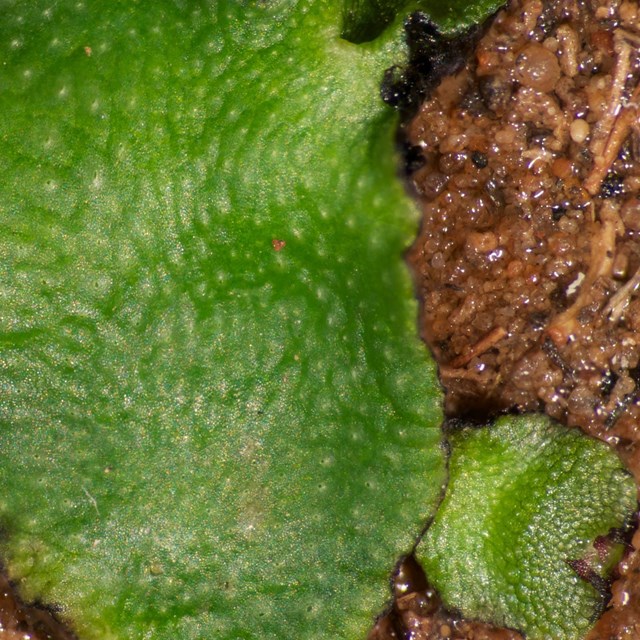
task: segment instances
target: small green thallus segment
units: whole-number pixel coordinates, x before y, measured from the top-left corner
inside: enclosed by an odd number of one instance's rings
[[[463,615],[522,630],[530,640],[576,640],[582,637],[606,604],[599,589],[621,548],[615,547],[600,559],[593,542],[628,523],[636,507],[636,483],[609,447],[575,430],[568,430],[542,416],[502,417],[494,426],[453,431],[448,435],[451,448],[448,491],[417,553],[433,585],[439,590],[447,606],[462,611]]]

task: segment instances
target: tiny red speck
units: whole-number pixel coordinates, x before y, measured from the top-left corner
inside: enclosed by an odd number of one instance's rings
[[[85,46],[84,49],[85,54],[89,57],[91,56],[92,52],[92,48],[89,46]]]
[[[272,245],[275,251],[281,251],[286,245],[286,241],[274,238],[273,240],[272,238]]]

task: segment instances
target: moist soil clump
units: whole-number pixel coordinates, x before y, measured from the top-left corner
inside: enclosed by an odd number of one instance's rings
[[[24,603],[17,594],[16,587],[8,578],[4,572],[0,570],[0,639],[5,640],[77,640],[76,636],[69,631],[57,618],[55,611],[48,607],[33,603],[29,604]]]
[[[636,478],[640,482],[640,7],[636,1],[516,0],[495,16],[463,64],[434,87],[404,128],[405,146],[411,150],[410,178],[424,213],[419,236],[408,254],[421,304],[420,330],[438,362],[449,417],[484,418],[504,411],[541,411],[569,426],[575,426],[615,447]],[[637,533],[618,571],[608,606],[588,640],[622,640],[640,637],[640,537]],[[416,631],[416,623],[402,619],[403,594],[394,604],[395,633],[417,640],[444,638],[520,638],[516,632],[472,627],[459,636],[449,621]]]
[[[392,588],[394,599],[391,610],[380,619],[370,634],[367,640],[524,640],[523,636],[514,630],[494,627],[484,623],[465,619],[446,610],[439,596],[429,585],[422,569],[413,556],[408,556],[401,561],[394,576]]]

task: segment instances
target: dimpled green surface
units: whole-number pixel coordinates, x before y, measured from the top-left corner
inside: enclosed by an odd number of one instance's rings
[[[492,428],[466,429],[451,434],[450,478],[446,497],[419,548],[419,556],[431,581],[440,591],[447,606],[460,610],[466,615],[522,630],[530,640],[567,640],[581,638],[604,603],[592,585],[580,578],[566,562],[585,558],[596,572],[601,569],[592,544],[597,536],[607,534],[612,527],[620,527],[636,508],[636,485],[618,459],[603,443],[588,438],[578,431],[565,429],[541,416],[526,416],[518,418],[501,418]]]
[[[401,257],[418,223],[395,173],[394,116],[378,99],[382,70],[400,57],[401,30],[371,45],[355,46],[339,38],[341,7],[328,2],[4,0],[0,4],[0,480],[1,554],[25,595],[59,605],[82,639],[266,639],[362,638],[388,598],[388,575],[435,505],[444,476],[440,437],[440,395],[433,368],[416,335],[412,287]],[[273,239],[287,243],[277,252]]]
[[[84,640],[298,640],[363,638],[388,597],[388,575],[435,507],[445,475],[440,440],[440,394],[433,367],[416,339],[413,292],[400,255],[415,234],[416,216],[396,178],[393,149],[394,117],[377,98],[382,70],[403,57],[399,24],[374,42],[356,46],[339,38],[352,3],[288,1],[263,2],[0,0],[0,537],[0,553],[26,597],[56,604]],[[457,593],[492,603],[481,615],[508,623],[517,613],[534,636],[548,623],[572,639],[593,612],[595,595],[565,567],[540,558],[578,558],[595,534],[620,521],[633,501],[633,486],[612,455],[583,438],[528,420],[453,439],[452,488],[425,543],[427,567],[448,599]],[[554,608],[538,601],[540,585],[565,599]],[[433,14],[450,27],[453,5],[437,2]],[[514,488],[504,481],[507,464],[523,470]],[[477,7],[467,5],[455,15],[476,16]],[[574,464],[558,453],[564,445],[576,456]]]

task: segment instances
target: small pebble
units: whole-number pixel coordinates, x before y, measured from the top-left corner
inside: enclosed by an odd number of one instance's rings
[[[522,85],[545,93],[553,90],[561,75],[560,67],[555,53],[538,43],[531,43],[526,46],[518,56],[516,60],[515,71],[515,78]]]
[[[580,118],[573,120],[570,126],[570,136],[573,141],[578,144],[582,144],[586,140],[590,133],[590,129],[589,124],[584,120]]]

